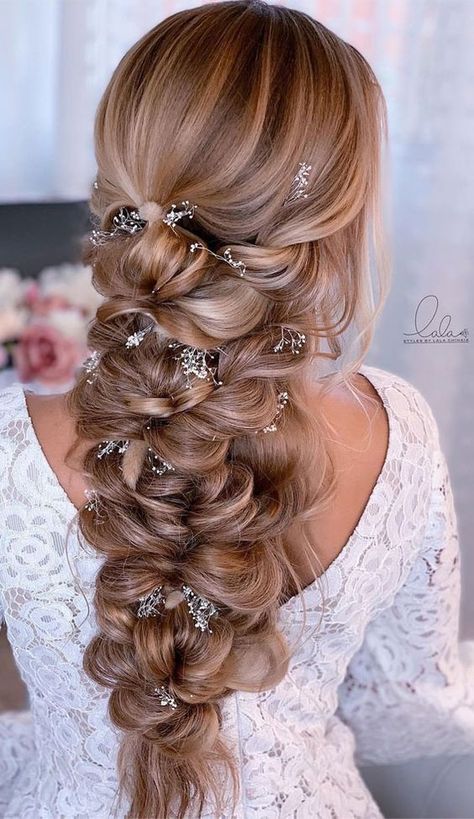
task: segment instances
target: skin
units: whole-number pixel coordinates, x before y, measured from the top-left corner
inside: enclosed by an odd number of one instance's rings
[[[361,517],[374,486],[383,467],[387,451],[389,430],[387,415],[380,398],[370,382],[361,373],[352,376],[352,383],[359,391],[359,402],[345,385],[339,385],[320,400],[316,384],[314,390],[314,399],[332,427],[332,436],[329,445],[337,476],[336,493],[330,505],[304,526],[309,540],[315,547],[322,569],[310,565],[303,559],[300,546],[301,528],[291,528],[288,532],[289,553],[303,587],[314,581],[315,576],[328,567],[340,553]],[[27,404],[31,420],[44,454],[66,493],[77,509],[84,503],[86,483],[82,475],[64,464],[64,457],[74,438],[73,420],[68,416],[63,395],[43,395],[27,394]]]
[[[370,382],[362,374],[355,374],[350,381],[359,391],[358,400],[345,385],[339,385],[320,399],[316,391],[315,395],[320,411],[331,426],[331,438],[328,443],[336,474],[336,485],[335,494],[328,507],[310,519],[304,527],[309,541],[314,547],[321,565],[310,564],[302,557],[301,542],[301,525],[290,529],[287,534],[292,562],[303,588],[313,582],[316,575],[322,574],[342,551],[362,515],[385,462],[388,447],[389,429],[388,417],[380,397]]]

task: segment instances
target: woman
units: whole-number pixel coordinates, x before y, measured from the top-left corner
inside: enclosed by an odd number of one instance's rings
[[[121,60],[98,107],[95,136],[98,171],[90,205],[100,222],[83,254],[104,301],[89,331],[90,358],[67,396],[39,397],[14,384],[1,395],[1,594],[10,641],[30,695],[31,715],[4,714],[1,799],[3,817],[273,817],[382,817],[355,764],[474,749],[472,664],[458,652],[459,557],[452,495],[435,419],[425,399],[411,384],[390,372],[362,365],[386,291],[383,247],[379,228],[381,151],[386,119],[383,95],[371,68],[357,50],[300,11],[239,0],[206,5],[170,16],[142,38]],[[370,235],[379,264],[378,307],[372,295],[369,262]],[[323,376],[324,358],[341,359],[338,373]]]

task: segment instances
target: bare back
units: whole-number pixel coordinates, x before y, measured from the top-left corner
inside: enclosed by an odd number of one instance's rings
[[[331,437],[327,443],[335,470],[336,483],[335,494],[329,506],[305,524],[304,530],[309,542],[314,548],[321,566],[316,575],[322,574],[341,552],[349,539],[363,514],[370,496],[384,465],[388,449],[389,431],[388,417],[381,398],[369,380],[358,372],[352,376],[351,383],[357,390],[357,398],[346,385],[339,385],[322,397],[315,391],[314,400],[318,402],[318,413],[322,413],[331,428]],[[303,588],[315,580],[315,566],[308,564],[301,551],[301,525],[295,525],[287,534],[292,562]]]
[[[336,493],[330,506],[305,525],[305,531],[318,556],[324,570],[332,563],[344,547],[361,517],[384,463],[388,445],[388,419],[380,397],[369,380],[359,373],[352,376],[352,383],[359,391],[359,401],[345,385],[338,386],[321,398],[315,385],[314,400],[318,402],[318,413],[322,413],[330,424],[333,434],[328,446],[336,471]],[[29,393],[27,397],[27,406],[35,432],[46,458],[66,493],[77,509],[85,502],[85,478],[65,464],[65,456],[74,438],[73,420],[66,412],[64,395],[43,396]],[[289,552],[303,587],[314,581],[315,571],[302,557],[301,542],[301,528],[296,526],[288,532]]]

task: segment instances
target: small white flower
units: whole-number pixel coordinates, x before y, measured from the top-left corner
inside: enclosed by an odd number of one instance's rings
[[[79,264],[63,264],[53,267],[48,267],[42,270],[37,280],[42,296],[58,296],[63,298],[72,306],[84,311],[88,317],[92,318],[104,298],[92,287],[92,267]]]

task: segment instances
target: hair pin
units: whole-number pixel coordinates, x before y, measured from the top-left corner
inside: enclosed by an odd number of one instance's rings
[[[273,352],[282,352],[285,347],[290,347],[291,354],[299,354],[301,350],[306,342],[306,338],[305,334],[293,329],[281,327],[281,337],[278,343],[273,348]]]
[[[153,472],[160,476],[170,471],[175,471],[173,465],[166,461],[162,459],[155,453],[153,451],[151,447],[148,447],[150,465]]]
[[[168,211],[163,219],[164,223],[171,227],[174,232],[174,227],[182,218],[186,217],[193,218],[197,205],[191,204],[188,199],[181,202],[182,208],[181,210],[177,210],[176,204],[171,204],[171,210]]]
[[[277,412],[272,422],[261,430],[264,433],[277,431],[277,422],[281,415],[284,407],[288,403],[289,397],[288,392],[284,391],[278,394],[277,405]]]
[[[95,372],[100,360],[100,354],[98,351],[94,350],[91,354],[83,363],[83,367],[87,374],[92,375],[92,377],[86,379],[87,383],[92,384],[96,377],[97,373]]]
[[[93,511],[98,514],[99,510],[99,498],[96,490],[92,489],[85,489],[84,493],[87,499],[87,501],[84,506],[84,509],[88,511]]]
[[[98,492],[94,489],[85,489],[84,493],[87,499],[86,503],[85,503],[83,509],[94,513],[96,523],[102,523],[104,519],[101,509],[101,505],[100,498]]]
[[[159,606],[164,602],[165,598],[161,585],[153,589],[149,594],[148,594],[138,598],[140,604],[137,613],[137,618],[148,617],[154,617],[157,615]]]
[[[89,239],[95,247],[103,244],[118,234],[127,234],[132,235],[142,230],[147,225],[146,221],[141,218],[137,210],[126,207],[121,207],[116,215],[113,217],[111,230],[93,230]]]
[[[173,695],[168,692],[164,686],[161,686],[154,688],[154,692],[159,696],[160,705],[169,706],[174,709],[178,708],[177,707],[177,702]]]
[[[223,382],[216,379],[217,366],[210,366],[207,362],[207,356],[214,357],[215,353],[187,345],[183,345],[179,342],[175,341],[168,344],[168,347],[175,349],[182,348],[180,352],[174,358],[179,361],[182,369],[186,377],[186,388],[191,388],[192,385],[189,379],[189,375],[195,375],[197,378],[207,380],[211,379],[216,386],[222,385]]]
[[[187,602],[188,608],[194,622],[195,627],[204,632],[213,633],[209,626],[209,619],[219,611],[214,604],[206,598],[198,595],[187,585],[183,585],[182,590]]]
[[[290,187],[290,191],[284,203],[285,204],[292,202],[301,197],[306,198],[308,194],[305,192],[308,182],[308,176],[312,166],[302,161],[299,165],[299,169],[294,178]]]
[[[195,627],[204,632],[213,633],[209,627],[209,619],[217,613],[218,609],[210,600],[197,594],[187,585],[181,585],[182,597],[186,600],[188,609],[192,617]],[[138,598],[139,602],[137,617],[155,617],[163,604],[166,606],[165,596],[163,590],[163,586],[159,585],[146,595]],[[169,594],[176,595],[176,589]]]
[[[203,249],[212,255],[216,258],[225,262],[232,267],[239,270],[239,274],[242,278],[246,271],[246,266],[244,262],[240,260],[233,260],[231,253],[231,249],[227,248],[222,255],[217,254],[201,243],[192,243],[190,246],[190,251],[194,253],[196,249]]]
[[[119,454],[123,454],[129,446],[129,441],[116,441],[112,440],[108,441],[106,440],[101,442],[102,445],[97,454],[97,458],[101,459],[115,451],[118,451]]]
[[[129,349],[139,346],[147,334],[153,330],[156,324],[152,323],[143,329],[136,332],[128,336],[124,346]]]

